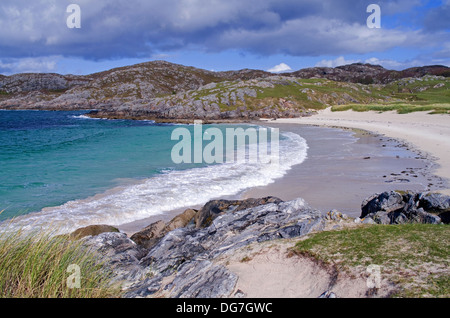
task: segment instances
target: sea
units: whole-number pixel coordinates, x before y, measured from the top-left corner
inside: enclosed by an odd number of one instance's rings
[[[187,207],[201,205],[212,199],[238,195],[249,188],[267,185],[282,177],[295,165],[301,164],[307,157],[308,147],[306,140],[298,134],[290,132],[281,132],[278,145],[279,161],[277,166],[258,161],[226,160],[222,162],[173,162],[173,150],[181,140],[172,138],[174,130],[182,128],[190,132],[191,144],[195,147],[195,125],[159,124],[152,121],[94,119],[86,116],[86,111],[52,111],[0,110],[0,228],[26,229],[48,229],[62,234],[90,224],[107,224],[117,226]],[[203,125],[201,129],[216,128],[223,132],[230,127],[246,129],[250,127],[260,131],[261,125]],[[208,142],[203,141],[202,146],[207,148]],[[235,145],[234,151],[238,151],[239,145]],[[252,147],[249,143],[243,147]]]

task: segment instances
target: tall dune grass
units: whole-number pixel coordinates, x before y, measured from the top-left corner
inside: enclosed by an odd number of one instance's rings
[[[102,298],[119,296],[118,288],[114,288],[109,283],[108,279],[110,271],[99,263],[89,251],[78,241],[72,241],[63,236],[53,236],[49,234],[25,234],[20,231],[12,233],[5,231],[0,234],[0,297],[9,298]]]

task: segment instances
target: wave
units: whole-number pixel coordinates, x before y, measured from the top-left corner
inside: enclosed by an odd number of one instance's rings
[[[80,114],[82,115],[71,115],[67,116],[70,118],[77,119],[81,119],[98,120],[106,120],[106,118],[100,118],[90,117],[84,114]]]
[[[131,185],[117,187],[86,199],[70,201],[60,206],[43,209],[39,212],[18,217],[8,224],[8,228],[25,230],[38,229],[55,229],[59,233],[67,233],[81,227],[93,224],[108,224],[117,226],[126,223],[146,218],[172,210],[204,204],[211,199],[238,194],[249,188],[267,185],[286,174],[294,165],[301,164],[307,157],[308,146],[305,139],[294,133],[289,132],[280,134],[283,138],[279,142],[279,165],[260,163],[265,161],[261,160],[255,163],[241,162],[233,162],[183,170],[171,170]]]

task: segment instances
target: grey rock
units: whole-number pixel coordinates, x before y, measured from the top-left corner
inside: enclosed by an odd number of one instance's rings
[[[449,210],[450,202],[450,197],[445,195],[434,193],[421,193],[407,192],[403,194],[393,191],[372,195],[363,201],[361,210],[362,210],[360,218],[372,218],[377,224],[392,224],[415,223],[419,223],[438,224],[442,222],[440,215],[445,218],[445,213]]]
[[[381,211],[386,212],[390,212],[400,210],[405,206],[405,202],[403,200],[403,196],[395,191],[391,191],[389,192],[384,192],[380,194],[375,194],[369,197],[362,202],[361,210],[361,214],[360,218],[364,218],[367,214],[375,213]]]
[[[369,217],[365,217],[367,218],[362,219],[362,221],[360,221],[360,223],[365,224],[376,224],[376,223],[373,218]]]
[[[221,200],[220,204],[225,210],[214,217],[209,226],[197,228],[191,227],[179,228],[168,233],[140,260],[140,266],[151,269],[155,277],[137,283],[130,287],[127,297],[145,297],[150,296],[158,291],[163,292],[169,297],[231,297],[236,281],[236,276],[221,265],[216,264],[215,260],[220,256],[229,255],[238,249],[252,243],[282,238],[290,238],[305,235],[312,231],[324,229],[325,221],[320,212],[311,208],[301,199],[281,203],[278,199],[272,199],[275,201],[243,209],[238,208],[250,203],[246,201],[240,202]],[[215,206],[211,203],[204,206]],[[168,278],[163,281],[162,277]],[[160,284],[159,288],[155,287]]]
[[[282,201],[281,199],[274,197],[265,197],[267,198],[255,199],[251,198],[244,200],[216,200],[210,201],[204,205],[200,211],[195,215],[195,223],[197,228],[209,226],[214,219],[218,216],[225,213],[229,213],[234,211],[238,211],[249,208],[261,205],[268,203],[278,203]]]
[[[445,212],[450,210],[450,196],[439,193],[424,193],[420,195],[419,196],[419,206],[423,208],[428,211]]]
[[[113,271],[114,275],[111,280],[112,283],[118,283],[124,289],[142,280],[148,274],[148,269],[144,268],[139,264],[139,260],[145,255],[145,251],[128,238],[125,233],[106,232],[95,236],[91,236],[84,238],[83,245],[96,254],[102,263]]]
[[[228,270],[227,268],[221,265],[217,265],[207,259],[202,261],[196,261],[185,263],[179,268],[178,273],[172,283],[166,286],[165,289],[170,290],[171,296],[177,298],[218,298],[230,295],[234,288],[238,278],[237,275]]]

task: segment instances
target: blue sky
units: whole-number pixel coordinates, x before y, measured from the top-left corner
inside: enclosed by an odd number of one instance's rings
[[[0,4],[0,73],[6,75],[24,72],[54,72],[64,74],[87,74],[127,65],[155,60],[162,60],[217,71],[242,69],[246,68],[268,70],[296,70],[307,67],[322,66],[332,67],[355,62],[364,62],[381,65],[389,69],[404,69],[410,67],[437,64],[450,66],[450,0],[401,0],[381,1],[367,0],[134,0],[2,0]],[[367,27],[366,21],[370,14],[366,12],[367,6],[373,3],[381,7],[381,29],[371,29]],[[81,28],[68,28],[66,22],[70,14],[66,12],[67,6],[73,3],[79,5],[81,12]]]

